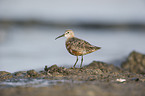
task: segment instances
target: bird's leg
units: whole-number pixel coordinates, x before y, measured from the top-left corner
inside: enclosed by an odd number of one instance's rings
[[[76,64],[77,64],[78,60],[78,55],[75,63],[73,67],[74,69]]]
[[[82,56],[80,68],[82,68],[83,58],[83,54]]]

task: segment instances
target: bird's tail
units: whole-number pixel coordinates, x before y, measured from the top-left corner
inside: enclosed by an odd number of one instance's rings
[[[101,49],[101,47],[93,46],[94,47],[90,47],[90,51],[89,49],[87,53],[91,53],[100,49]]]
[[[98,50],[102,48],[100,47],[95,46],[95,50]]]

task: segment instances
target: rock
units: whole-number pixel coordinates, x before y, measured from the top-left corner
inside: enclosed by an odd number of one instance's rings
[[[61,76],[69,74],[68,73],[67,68],[61,67],[56,66],[58,65],[52,65],[51,67],[47,68],[47,66],[45,66],[44,71],[53,75],[54,76]]]
[[[0,71],[0,77],[6,75],[11,74],[11,73],[4,71]]]
[[[15,72],[14,75],[15,76],[20,77],[18,76],[22,77],[26,75],[28,73],[25,71],[17,71],[19,72]]]
[[[40,77],[40,74],[38,73],[34,70],[31,70],[27,71],[28,78],[29,77],[36,77],[34,78]]]
[[[88,69],[88,68],[91,69],[99,69],[104,72],[113,72],[120,71],[120,68],[117,67],[111,64],[107,64],[103,62],[95,61],[93,61],[93,62],[86,66],[83,66]]]
[[[11,73],[4,71],[0,71],[0,81],[1,81],[12,78],[13,77]]]
[[[121,64],[121,67],[125,70],[129,71],[130,72],[142,74],[145,74],[145,55],[142,54],[135,51],[134,51],[132,52],[131,52],[126,61]]]

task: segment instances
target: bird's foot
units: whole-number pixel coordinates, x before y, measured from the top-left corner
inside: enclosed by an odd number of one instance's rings
[[[73,66],[73,69],[75,69],[75,66]]]

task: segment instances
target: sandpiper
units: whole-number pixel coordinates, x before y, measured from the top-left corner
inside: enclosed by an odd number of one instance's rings
[[[75,67],[76,63],[77,65],[78,60],[78,56],[82,56],[80,68],[82,67],[83,59],[83,55],[85,55],[89,53],[91,53],[101,48],[102,47],[99,47],[92,45],[86,41],[78,38],[74,37],[74,32],[71,30],[66,30],[64,34],[61,35],[56,38],[55,39],[55,40],[61,37],[64,37],[64,35],[67,39],[65,43],[66,47],[66,48],[70,54],[75,55],[77,58],[75,63],[73,67],[74,69]]]

